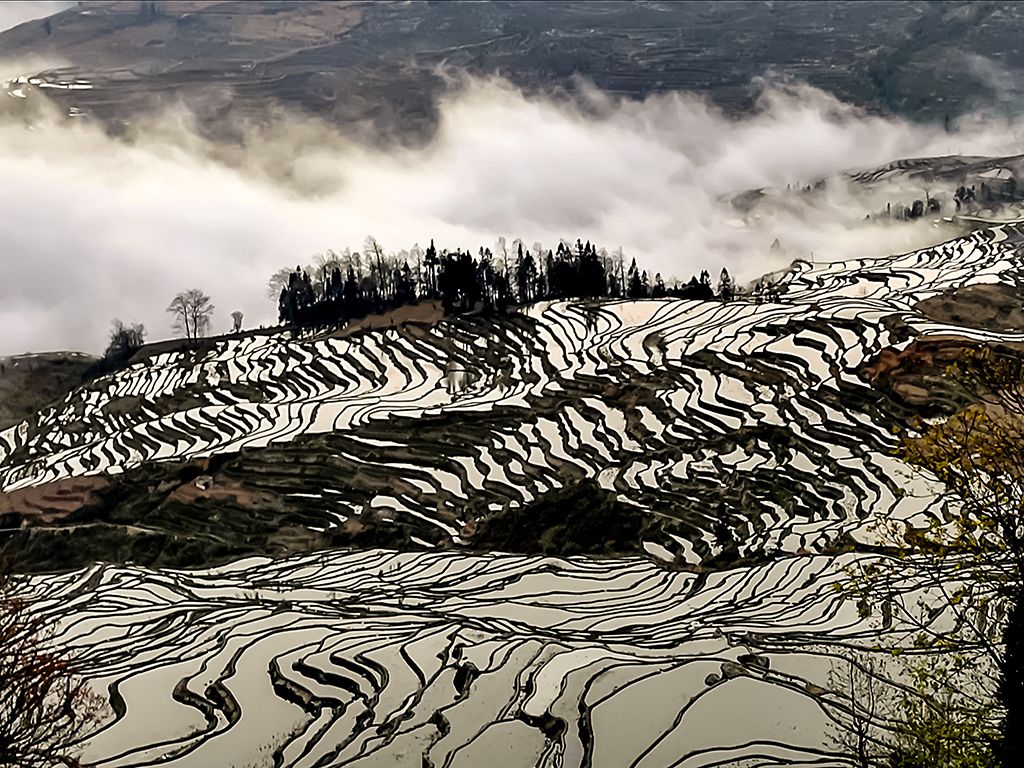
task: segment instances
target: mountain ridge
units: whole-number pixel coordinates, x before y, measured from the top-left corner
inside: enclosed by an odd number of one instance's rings
[[[986,105],[1001,109],[1012,100],[1012,72],[1024,65],[1014,41],[1024,17],[1013,3],[889,3],[881,10],[853,2],[763,4],[547,3],[490,2],[485,4],[273,2],[146,3],[92,3],[0,33],[0,53],[14,59],[42,55],[54,56],[65,68],[23,73],[29,89],[43,91],[69,114],[89,115],[114,128],[178,100],[190,105],[208,132],[230,137],[238,119],[263,119],[269,103],[280,103],[380,141],[417,142],[429,137],[435,127],[437,101],[447,87],[438,70],[447,67],[485,77],[501,74],[523,89],[577,90],[577,73],[586,73],[601,90],[634,98],[674,90],[704,93],[731,112],[750,109],[756,97],[750,81],[772,74],[805,81],[869,109],[932,119],[959,115]],[[727,25],[748,30],[739,41],[720,33]]]

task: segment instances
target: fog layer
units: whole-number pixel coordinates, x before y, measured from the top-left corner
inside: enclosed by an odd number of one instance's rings
[[[836,181],[821,193],[766,196],[751,212],[739,213],[728,200],[748,188],[796,186],[849,169],[873,167],[898,158],[950,154],[1008,154],[1019,145],[1015,125],[959,126],[953,132],[865,114],[809,87],[764,83],[756,112],[741,119],[728,118],[699,97],[679,93],[626,102],[589,90],[581,103],[527,96],[502,80],[466,82],[443,100],[437,137],[425,148],[381,150],[348,142],[331,127],[283,116],[270,127],[248,132],[244,146],[213,146],[189,130],[187,112],[173,112],[139,127],[129,139],[114,139],[82,120],[8,114],[0,123],[0,354],[71,348],[101,352],[112,317],[145,323],[151,339],[171,335],[165,309],[174,292],[195,286],[210,293],[217,307],[213,330],[227,330],[232,310],[244,311],[247,326],[276,322],[276,305],[265,297],[266,280],[279,267],[308,263],[317,251],[359,247],[370,233],[389,251],[435,240],[440,248],[492,246],[498,237],[555,245],[559,239],[582,237],[610,249],[620,247],[650,272],[683,279],[702,267],[717,271],[724,265],[744,280],[783,266],[796,256],[830,259],[876,255],[919,247],[951,236],[925,221],[895,224],[863,219],[890,200],[910,203],[919,190],[880,189],[858,191]],[[769,245],[777,237],[786,252],[770,258]]]

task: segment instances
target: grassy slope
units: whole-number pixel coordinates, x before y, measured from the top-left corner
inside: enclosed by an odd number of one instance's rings
[[[33,414],[48,404],[61,398],[81,383],[82,375],[97,359],[80,353],[50,353],[37,355],[28,355],[0,358],[0,429],[10,426]]]

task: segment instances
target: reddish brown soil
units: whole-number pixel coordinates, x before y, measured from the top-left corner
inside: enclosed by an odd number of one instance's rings
[[[277,498],[274,494],[258,491],[252,491],[242,483],[218,478],[204,489],[200,487],[199,480],[187,482],[179,486],[169,495],[168,500],[189,504],[201,499],[217,499],[234,501],[238,506],[249,509],[274,509],[280,506]]]
[[[100,476],[88,476],[61,480],[29,488],[4,493],[0,493],[0,515],[16,514],[22,518],[22,524],[52,524],[85,507],[98,503],[99,493],[109,485],[109,480]]]
[[[372,329],[398,327],[409,323],[426,324],[433,324],[441,321],[444,317],[443,308],[439,302],[423,302],[418,304],[403,306],[387,312],[371,315],[351,323],[331,336],[337,338],[343,338],[353,334]]]
[[[951,335],[919,337],[902,351],[889,348],[882,350],[874,360],[860,369],[859,375],[874,387],[915,408],[934,409],[951,413],[966,404],[965,393],[960,390],[947,370],[962,357],[966,351],[977,348],[978,344],[966,338]],[[1000,349],[1018,354],[1024,353],[1024,346],[1011,344],[999,344]]]

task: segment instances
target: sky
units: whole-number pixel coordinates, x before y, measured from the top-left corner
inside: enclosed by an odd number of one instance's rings
[[[42,18],[67,9],[76,4],[67,0],[3,0],[0,4],[0,32],[30,20]]]
[[[324,250],[360,249],[367,235],[374,235],[389,252],[435,241],[439,247],[493,247],[498,237],[550,246],[579,237],[611,250],[620,247],[651,273],[685,279],[696,270],[729,268],[742,282],[787,265],[794,258],[837,259],[905,251],[947,239],[929,222],[883,224],[863,218],[894,199],[910,203],[920,191],[900,189],[857,190],[838,180],[818,195],[772,195],[752,211],[742,215],[729,202],[736,193],[761,186],[779,189],[902,158],[950,153],[1001,154],[1019,145],[1020,127],[1003,121],[963,127],[959,133],[866,114],[806,85],[763,82],[757,109],[743,118],[727,117],[703,99],[689,94],[663,94],[640,101],[624,100],[590,89],[581,105],[521,92],[504,80],[466,80],[443,99],[435,140],[417,149],[380,149],[354,144],[328,125],[283,115],[269,127],[249,132],[242,146],[222,147],[195,136],[187,112],[166,113],[124,139],[110,138],[95,126],[43,113],[28,122],[9,107],[15,100],[0,91],[0,168],[0,328],[0,355],[67,349],[102,353],[112,319],[145,324],[151,341],[171,336],[171,318],[165,311],[175,292],[196,286],[210,294],[216,307],[213,330],[228,330],[231,311],[243,311],[247,328],[276,322],[276,303],[265,295],[268,277],[283,267],[309,263]],[[770,257],[769,246],[778,237],[784,253]]]

